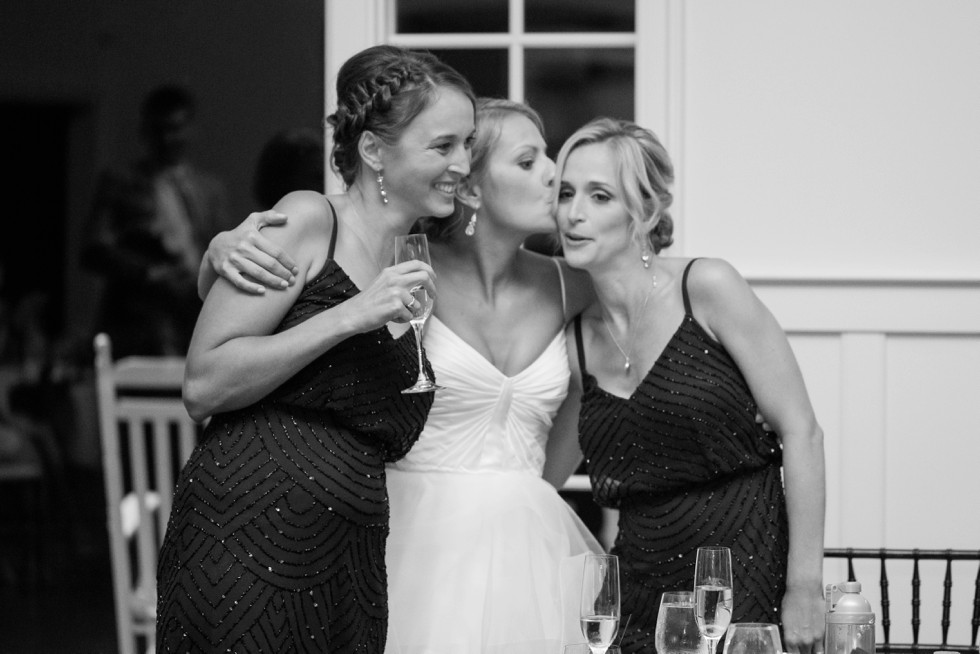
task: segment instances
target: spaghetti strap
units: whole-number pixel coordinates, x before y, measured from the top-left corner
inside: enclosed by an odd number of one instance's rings
[[[699,259],[695,258],[688,263],[684,270],[682,280],[682,292],[685,311],[685,315],[693,315],[687,285],[688,275],[692,265]]]
[[[581,314],[577,314],[574,319],[574,330],[578,360],[581,375],[584,380],[586,373],[586,369],[585,354],[582,334],[581,321]]]
[[[560,282],[562,306],[562,315],[565,316],[567,311],[566,291],[566,287],[563,272],[560,261],[556,258],[552,259],[556,266]]]
[[[326,201],[330,209],[333,221],[333,228],[328,249],[327,260],[333,260],[335,247],[337,238],[337,234],[339,230],[339,223],[336,212],[331,202],[325,198]]]

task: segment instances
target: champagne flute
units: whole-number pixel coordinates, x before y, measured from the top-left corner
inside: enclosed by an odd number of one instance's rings
[[[783,650],[777,625],[766,623],[733,623],[729,627],[723,652],[725,654],[781,654]]]
[[[725,547],[702,547],[697,550],[695,573],[695,615],[699,629],[708,641],[708,654],[715,654],[718,642],[725,633],[731,620],[733,605],[733,591],[730,548]]]
[[[614,555],[588,554],[585,559],[580,609],[580,625],[592,654],[605,654],[610,647],[617,632],[620,618],[620,597],[618,557]]]
[[[694,593],[690,591],[669,591],[662,594],[655,631],[655,644],[658,654],[702,654],[706,653],[705,640],[699,628],[695,615]]]
[[[403,393],[415,393],[436,391],[439,387],[428,376],[424,367],[422,355],[422,329],[433,308],[434,300],[428,293],[424,286],[418,285],[411,290],[414,300],[411,306],[412,316],[410,323],[414,333],[417,347],[419,372],[418,377],[414,385],[401,391]],[[411,260],[419,260],[431,265],[426,234],[396,235],[395,244],[395,264]]]

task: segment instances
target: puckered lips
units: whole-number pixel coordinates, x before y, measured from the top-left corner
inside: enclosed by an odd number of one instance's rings
[[[561,233],[562,239],[567,247],[573,247],[580,246],[592,241],[592,239],[574,232],[562,231]]]

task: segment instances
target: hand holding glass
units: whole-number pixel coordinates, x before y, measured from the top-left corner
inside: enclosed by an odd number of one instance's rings
[[[733,623],[729,627],[723,652],[727,654],[782,654],[782,646],[778,628],[775,624],[759,623]]]
[[[592,654],[605,654],[613,641],[618,629],[620,617],[620,597],[618,559],[615,555],[588,554],[585,559],[580,609],[580,625]]]
[[[703,654],[707,651],[705,640],[698,626],[695,614],[694,592],[690,591],[663,592],[660,604],[655,633],[655,644],[658,654]]]
[[[422,351],[422,329],[433,308],[434,300],[422,285],[412,288],[413,303],[409,307],[413,314],[410,323],[414,332],[417,348],[419,373],[415,384],[411,387],[403,390],[402,393],[430,392],[440,388],[428,377],[423,364]],[[398,235],[395,240],[395,264],[411,260],[418,260],[430,264],[430,260],[427,239],[425,234]]]
[[[730,549],[726,547],[702,547],[698,549],[695,570],[695,615],[699,629],[708,641],[708,654],[715,654],[718,641],[725,633],[731,620],[733,604],[731,556]]]

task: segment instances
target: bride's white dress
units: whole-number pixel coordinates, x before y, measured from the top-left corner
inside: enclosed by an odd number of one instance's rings
[[[578,623],[578,605],[584,553],[602,548],[554,488],[541,478],[547,437],[555,413],[567,393],[569,374],[564,331],[560,331],[537,359],[519,374],[507,377],[435,316],[429,319],[424,343],[439,385],[423,434],[406,457],[386,468],[390,502],[390,533],[387,543],[389,610],[387,654],[481,654],[497,652],[512,654],[560,654],[563,642],[584,642]]]

